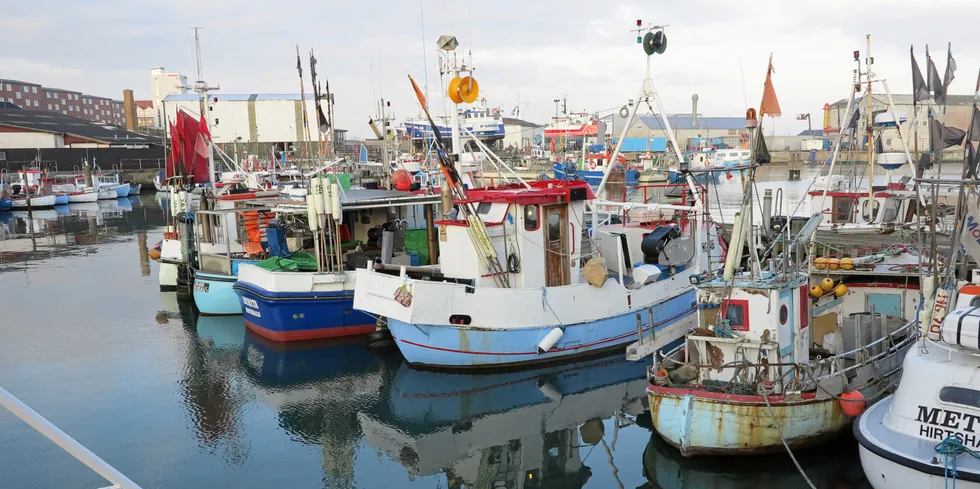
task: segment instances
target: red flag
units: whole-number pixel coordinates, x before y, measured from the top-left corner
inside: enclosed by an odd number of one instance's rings
[[[212,140],[211,134],[208,129],[207,124],[206,118],[202,115],[199,128],[200,133],[204,135],[208,140]]]
[[[409,74],[409,78],[411,82],[417,98],[420,104],[424,110],[428,111],[427,105],[427,101],[425,96],[422,91]]]
[[[781,110],[772,82],[771,75],[774,71],[772,63],[772,56],[771,54],[769,61],[764,88],[763,98],[760,107],[759,116],[769,115],[773,117],[777,117],[781,116]]]

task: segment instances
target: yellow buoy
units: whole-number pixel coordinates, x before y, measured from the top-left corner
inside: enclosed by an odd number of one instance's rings
[[[814,264],[815,268],[819,270],[823,270],[827,268],[827,259],[824,257],[819,257],[814,260]]]
[[[458,88],[459,95],[463,102],[472,103],[476,101],[479,93],[479,86],[475,78],[467,76],[461,79]]]
[[[850,257],[846,257],[841,259],[840,260],[840,265],[841,269],[846,270],[852,270],[853,268],[853,261]]]
[[[831,270],[838,270],[840,265],[840,261],[836,258],[829,258],[827,261],[828,268]]]
[[[842,297],[843,296],[847,293],[848,289],[846,285],[842,283],[839,283],[833,290],[834,294],[838,297]]]
[[[155,249],[151,249],[148,254],[149,258],[154,261],[159,259],[161,255],[160,251],[159,251]]]
[[[824,294],[824,290],[819,286],[815,285],[810,288],[810,293],[814,298],[818,298],[822,296]]]
[[[820,283],[820,286],[823,291],[829,291],[833,289],[834,287],[834,283],[833,279],[827,277],[823,279],[822,279]]]
[[[459,104],[463,102],[463,100],[459,92],[459,88],[463,78],[455,77],[449,82],[447,92],[448,92],[448,96],[454,103]]]

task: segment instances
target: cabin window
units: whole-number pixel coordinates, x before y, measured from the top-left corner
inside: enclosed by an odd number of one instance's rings
[[[721,313],[723,314],[722,319],[728,319],[732,330],[741,331],[745,331],[749,330],[748,304],[748,300],[736,300],[723,300],[722,303]]]
[[[779,320],[781,325],[785,325],[788,320],[788,310],[787,306],[784,304],[780,306],[779,315]]]
[[[548,241],[561,241],[561,229],[562,231],[561,222],[561,216],[557,213],[551,213],[547,215],[548,221]]]
[[[524,209],[524,227],[526,231],[534,231],[538,229],[540,224],[539,217],[539,205],[527,205]]]
[[[970,307],[980,307],[980,295],[976,297],[972,298],[969,304]]]
[[[943,386],[939,392],[939,400],[946,403],[956,404],[973,408],[980,408],[980,391],[964,387],[950,386]]]
[[[477,208],[477,213],[483,215],[487,214],[490,210],[492,205],[492,203],[488,202],[480,202]]]

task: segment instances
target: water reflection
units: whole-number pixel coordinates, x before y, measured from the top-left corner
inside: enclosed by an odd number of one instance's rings
[[[0,213],[0,272],[10,269],[13,264],[30,262],[55,256],[80,255],[97,252],[97,244],[111,242],[119,237],[133,232],[164,225],[163,211],[157,206],[144,204],[144,200],[137,196],[127,198],[56,206],[50,209],[20,210]],[[146,196],[146,203],[153,202],[153,197]]]
[[[807,487],[806,483],[786,454],[754,457],[710,457],[684,458],[679,452],[653,433],[643,453],[643,475],[648,481],[637,489],[754,489]],[[846,436],[822,446],[795,452],[796,456],[811,482],[819,489],[860,489],[870,488],[858,463],[854,463],[858,457],[857,445],[852,437]]]
[[[580,488],[590,479],[592,470],[585,463],[583,451],[601,444],[612,461],[604,436],[606,425],[603,421],[621,413],[636,414],[642,411],[645,398],[644,365],[619,358],[608,358],[526,372],[498,374],[454,374],[417,371],[402,364],[387,391],[386,402],[358,416],[366,438],[372,445],[403,465],[412,477],[445,473],[450,487],[549,487]]]

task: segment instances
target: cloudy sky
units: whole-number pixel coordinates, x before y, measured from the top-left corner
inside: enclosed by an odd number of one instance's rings
[[[770,51],[774,57],[774,81],[784,115],[774,123],[778,134],[806,129],[806,122],[795,121],[795,113],[812,112],[815,127],[822,125],[821,106],[847,96],[855,49],[865,52],[865,35],[871,33],[876,72],[889,80],[892,93],[910,93],[909,46],[914,44],[920,65],[925,69],[924,45],[929,44],[940,74],[944,69],[948,41],[960,68],[950,93],[972,93],[980,56],[971,25],[980,15],[980,0],[757,0],[563,1],[384,0],[341,1],[335,0],[88,0],[81,2],[55,2],[40,9],[36,3],[2,0],[4,14],[0,19],[0,76],[121,99],[123,88],[134,88],[137,98],[149,98],[149,69],[156,65],[194,77],[193,25],[201,26],[205,78],[226,93],[298,93],[295,65],[295,45],[305,54],[311,47],[316,51],[321,75],[329,78],[336,97],[336,123],[356,136],[368,136],[367,119],[375,114],[376,100],[384,95],[399,118],[419,113],[406,73],[427,84],[434,111],[443,112],[436,44],[439,34],[456,34],[462,51],[471,52],[483,96],[509,114],[519,105],[521,118],[543,123],[555,112],[554,98],[567,98],[568,110],[609,111],[635,96],[643,76],[645,57],[632,32],[636,18],[668,25],[668,51],[653,58],[654,80],[668,112],[688,112],[693,92],[699,94],[699,112],[708,116],[743,115],[747,103],[757,107]]]

